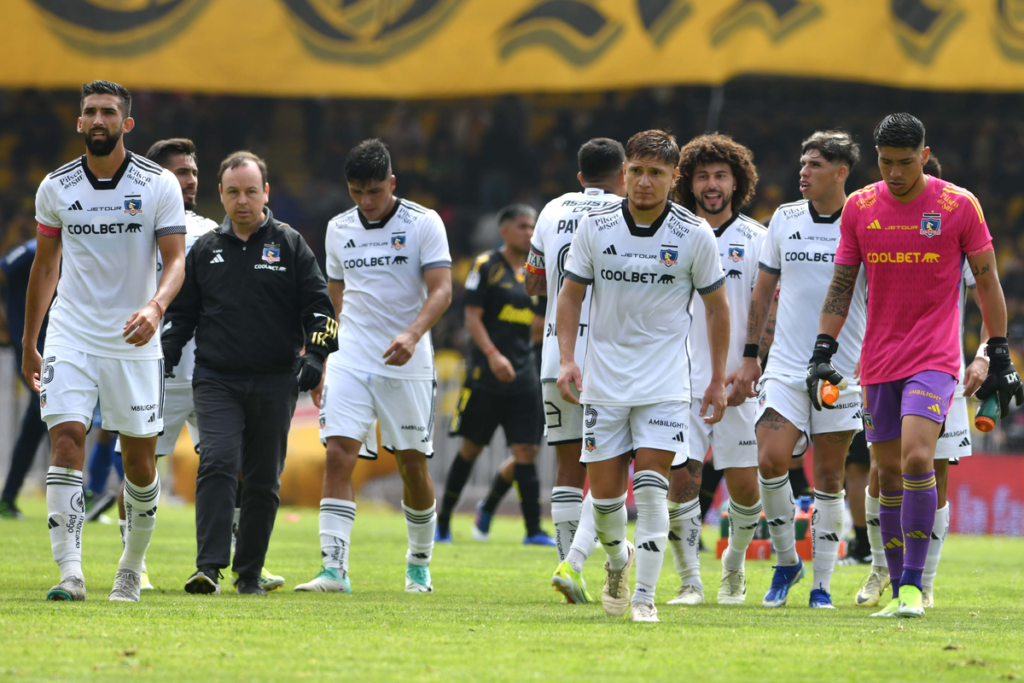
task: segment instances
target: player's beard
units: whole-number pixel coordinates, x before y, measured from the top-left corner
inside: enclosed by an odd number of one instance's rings
[[[121,128],[116,131],[107,131],[106,137],[98,139],[92,137],[92,134],[96,129],[83,133],[86,146],[90,154],[97,157],[104,157],[110,155],[116,147],[121,135]]]
[[[189,211],[195,211],[196,203],[194,197],[190,199],[183,196],[184,208]]]
[[[732,194],[726,194],[725,192],[721,192],[722,197],[720,205],[717,209],[711,209],[702,201],[700,197],[695,195],[695,200],[700,206],[703,211],[708,214],[716,215],[722,212],[731,204]]]

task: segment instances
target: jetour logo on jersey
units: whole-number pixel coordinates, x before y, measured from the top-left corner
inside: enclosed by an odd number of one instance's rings
[[[674,245],[661,245],[659,256],[659,263],[666,266],[678,265],[678,247]]]
[[[930,238],[941,234],[941,213],[923,213],[920,228],[920,234],[926,237]]]
[[[276,244],[265,244],[262,253],[262,260],[267,263],[272,264],[276,263],[280,261],[280,246]]]
[[[135,216],[143,213],[142,202],[141,196],[137,195],[131,195],[124,198],[124,213],[133,216]]]

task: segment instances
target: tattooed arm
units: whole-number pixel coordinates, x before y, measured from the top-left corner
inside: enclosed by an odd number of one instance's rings
[[[770,316],[773,297],[777,289],[781,273],[776,269],[760,264],[760,271],[752,294],[748,315],[746,342],[748,346],[757,344],[759,355],[761,352],[762,336]],[[732,385],[728,400],[730,405],[737,405],[745,399],[754,397],[757,383],[761,374],[760,364],[757,357],[744,357],[742,365],[727,378],[726,383]],[[774,337],[774,321],[771,326]]]
[[[968,254],[967,258],[976,281],[976,290],[980,309],[989,337],[1005,337],[1007,328],[1007,317],[1005,300],[997,272],[996,265],[995,252],[989,247],[982,251]]]
[[[844,324],[849,311],[854,289],[860,269],[860,265],[847,265],[836,263],[833,276],[824,300],[820,317],[818,333],[837,338]]]
[[[759,358],[763,360],[767,355],[774,340],[777,312],[779,300],[779,292],[777,288],[769,311],[767,323],[761,336],[758,354]]]

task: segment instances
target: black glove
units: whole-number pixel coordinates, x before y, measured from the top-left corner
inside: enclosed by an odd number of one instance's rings
[[[180,362],[182,354],[181,348],[177,351],[176,355],[172,352],[168,353],[168,349],[164,349],[164,378],[174,378],[175,376],[173,370]]]
[[[824,408],[833,410],[833,406],[822,402],[820,398],[822,386],[826,382],[833,384],[841,390],[846,388],[848,383],[834,367],[831,361],[832,357],[838,349],[838,342],[828,334],[819,334],[816,341],[811,359],[808,364],[806,379],[807,390],[812,406],[819,411]]]
[[[1010,397],[1015,397],[1017,407],[1024,403],[1024,387],[1010,357],[1008,343],[1006,337],[993,337],[988,339],[987,354],[990,362],[987,376],[975,394],[979,401],[983,401],[993,394],[997,394],[1000,408],[999,417],[1004,420],[1009,414]]]
[[[298,387],[301,392],[306,392],[316,388],[320,383],[323,373],[323,360],[308,352],[299,359],[299,369],[297,377]]]

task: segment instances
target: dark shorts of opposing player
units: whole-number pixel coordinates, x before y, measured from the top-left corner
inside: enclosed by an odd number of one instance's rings
[[[924,417],[940,424],[944,424],[958,381],[956,377],[943,372],[930,370],[920,372],[907,378],[879,384],[865,386],[867,404],[864,418],[867,441],[874,443],[892,440],[902,435],[902,420],[904,416],[913,415]]]
[[[544,413],[539,382],[529,390],[512,394],[503,394],[480,388],[464,387],[452,419],[450,433],[464,438],[475,444],[483,446],[489,444],[498,426],[502,427],[508,444],[539,445],[543,434]]]
[[[856,433],[851,443],[846,460],[846,465],[857,464],[866,467],[870,467],[870,452],[864,430]]]

